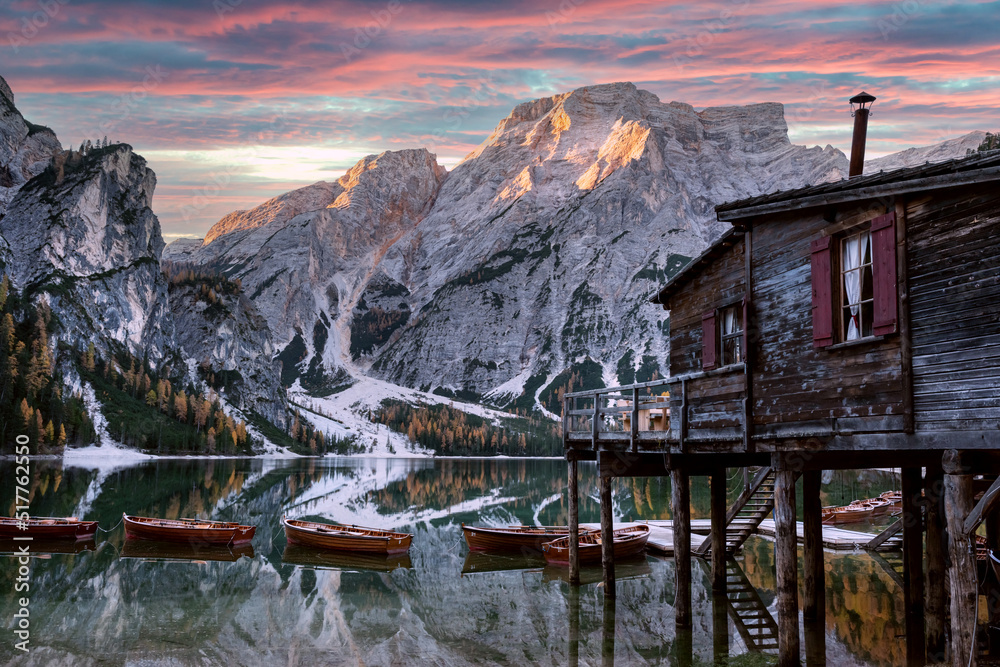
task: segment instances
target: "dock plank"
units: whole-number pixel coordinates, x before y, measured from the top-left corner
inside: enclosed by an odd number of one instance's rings
[[[875,533],[848,530],[834,526],[823,525],[823,542],[824,548],[841,551],[858,549],[875,537]],[[762,521],[755,534],[770,539],[774,538],[775,530],[773,518]],[[710,531],[711,523],[706,519],[691,520],[692,533],[696,532],[705,535]],[[668,520],[662,521],[648,521],[649,525],[654,526],[669,527],[672,523]],[[797,530],[799,541],[802,542],[804,535],[804,530],[802,522],[797,522]]]

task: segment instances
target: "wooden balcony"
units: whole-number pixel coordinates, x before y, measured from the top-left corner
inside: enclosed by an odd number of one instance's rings
[[[599,449],[653,453],[686,452],[690,446],[707,445],[715,449],[721,442],[737,447],[746,442],[745,415],[745,382],[743,364],[736,364],[723,368],[643,383],[568,393],[564,395],[563,416],[563,440],[567,455],[579,459],[593,458]]]

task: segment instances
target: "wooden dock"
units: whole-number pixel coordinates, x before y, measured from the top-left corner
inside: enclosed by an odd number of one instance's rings
[[[650,533],[647,543],[647,549],[669,557],[674,555],[674,535],[670,521],[662,522],[635,522],[613,523],[614,530],[640,524],[647,524],[650,528]],[[705,539],[704,535],[691,534],[691,545],[693,549],[697,548]],[[580,528],[600,529],[600,523],[581,523]]]
[[[859,549],[876,537],[876,533],[847,530],[833,526],[824,525],[822,529],[823,536],[822,541],[824,548],[840,551]],[[759,526],[755,534],[771,539],[775,538],[775,523],[773,519],[764,519]],[[711,521],[707,519],[695,519],[691,521],[692,532],[708,534],[711,527]],[[803,522],[796,522],[798,542],[803,543],[805,532]],[[670,526],[671,521],[651,521],[649,525]]]

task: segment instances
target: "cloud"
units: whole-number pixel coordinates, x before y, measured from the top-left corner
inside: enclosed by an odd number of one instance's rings
[[[702,107],[769,101],[785,102],[792,140],[848,147],[849,130],[846,99],[863,88],[879,97],[869,137],[877,153],[935,141],[976,129],[995,130],[1000,99],[1000,42],[992,28],[1000,3],[972,1],[878,0],[862,4],[845,0],[720,0],[708,3],[633,0],[518,0],[503,3],[459,0],[385,0],[255,3],[248,0],[106,1],[72,0],[40,20],[37,1],[17,0],[0,17],[0,66],[27,118],[54,128],[66,145],[107,134],[146,153],[160,178],[155,205],[168,233],[201,232],[230,209],[250,206],[313,177],[331,177],[354,156],[393,148],[426,146],[451,164],[480,142],[516,103],[594,83],[629,80],[661,97]],[[258,167],[245,165],[196,217],[179,217],[180,206],[240,147],[251,143],[270,151],[264,181]],[[150,69],[163,74],[150,83]]]

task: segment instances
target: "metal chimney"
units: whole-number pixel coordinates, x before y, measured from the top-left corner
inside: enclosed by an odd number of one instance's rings
[[[863,91],[850,99],[852,115],[855,119],[854,126],[849,171],[849,177],[861,176],[863,169],[868,120],[872,103],[877,99],[873,96]],[[857,104],[858,108],[853,107]]]

